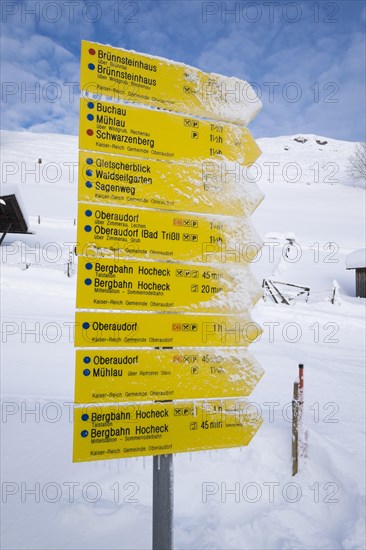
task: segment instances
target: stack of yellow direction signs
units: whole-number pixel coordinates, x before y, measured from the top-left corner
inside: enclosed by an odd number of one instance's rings
[[[78,227],[77,231],[78,273],[77,284],[75,416],[74,431],[74,461],[84,461],[193,451],[247,445],[263,421],[246,399],[264,372],[246,347],[260,335],[260,329],[250,316],[250,310],[261,294],[259,286],[251,274],[249,264],[263,245],[249,218],[263,197],[255,185],[245,180],[245,170],[258,158],[260,151],[246,127],[261,106],[249,84],[238,79],[209,74],[176,62],[84,41],[81,59],[81,90],[85,92],[80,104]]]

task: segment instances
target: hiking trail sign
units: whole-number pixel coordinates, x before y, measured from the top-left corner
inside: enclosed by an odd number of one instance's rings
[[[229,78],[222,75],[204,73],[198,69],[174,61],[87,41],[82,41],[80,89],[90,93],[109,97],[115,100],[122,100],[206,118],[230,122],[246,126],[261,109],[261,103],[251,86],[246,82],[233,77]]]
[[[225,397],[239,397],[248,396],[263,374],[263,370],[254,358],[243,348],[222,348],[216,349],[177,348],[173,349],[96,349],[78,349],[76,355],[75,403],[100,403],[149,401],[162,399],[167,400],[214,398],[218,395]]]
[[[263,244],[249,219],[264,196],[248,178],[247,169],[259,158],[260,150],[246,126],[260,110],[261,103],[247,82],[201,71],[173,61],[90,42],[83,40],[81,62],[77,252],[78,264],[75,343],[76,347],[74,462],[138,456],[157,455],[247,445],[263,422],[246,400],[264,372],[247,350],[248,345],[260,336],[262,329],[251,319],[250,311],[261,292],[248,267]]]
[[[88,406],[79,408],[75,411],[74,422],[76,436],[74,448],[74,461],[84,461],[116,458],[122,455],[130,457],[167,454],[202,450],[215,448],[217,449],[248,444],[262,423],[262,419],[250,403],[241,399],[203,402],[184,401],[164,403],[137,403],[129,405]]]

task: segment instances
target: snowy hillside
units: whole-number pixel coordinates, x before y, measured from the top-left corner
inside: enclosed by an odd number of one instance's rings
[[[361,549],[365,547],[365,361],[365,300],[355,298],[354,271],[346,271],[345,258],[351,251],[365,247],[365,190],[350,180],[346,172],[348,159],[356,144],[310,135],[258,139],[263,154],[249,174],[266,195],[252,219],[265,244],[252,269],[261,284],[264,278],[311,288],[307,302],[304,295],[288,305],[276,303],[268,296],[257,304],[252,315],[263,328],[263,336],[250,348],[266,372],[251,396],[264,417],[264,425],[246,448],[175,455],[175,547],[182,549]],[[76,268],[73,250],[76,237],[77,175],[77,136],[2,132],[2,196],[7,193],[8,185],[17,185],[29,216],[31,236],[8,235],[1,248],[2,366],[2,524],[4,548],[61,549],[143,549],[151,547],[152,458],[72,464],[72,408],[74,385],[73,325],[75,306]],[[291,399],[298,363],[305,363],[305,399],[303,423],[307,439],[299,475],[291,478]]]

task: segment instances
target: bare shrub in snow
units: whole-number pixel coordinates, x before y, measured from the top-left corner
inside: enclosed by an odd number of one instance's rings
[[[360,143],[356,144],[355,149],[353,154],[348,157],[349,163],[347,169],[347,173],[354,179],[366,179],[366,145],[365,141]]]

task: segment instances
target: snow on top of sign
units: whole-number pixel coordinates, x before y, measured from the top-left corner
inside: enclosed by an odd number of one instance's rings
[[[224,117],[230,117],[233,121],[237,121],[238,123],[248,125],[256,116],[262,108],[262,103],[249,83],[234,76],[229,77],[215,73],[209,73],[218,78],[219,84],[225,92],[225,98],[226,102],[222,102],[216,97],[209,95],[208,102],[212,111]],[[238,92],[240,90],[240,99],[238,102]]]
[[[177,194],[185,197],[195,204],[204,203],[215,208],[218,192],[221,196],[222,203],[240,203],[243,210],[244,215],[250,215],[258,206],[264,198],[264,194],[250,176],[250,168],[243,166],[237,162],[227,160],[219,162],[209,160],[206,165],[204,160],[202,163],[202,173],[200,172],[196,175],[187,174],[185,171],[177,175],[177,180],[184,180],[185,185],[181,187],[176,187]],[[213,174],[215,178],[211,186],[211,193],[206,192],[202,192],[202,177],[206,171],[207,175]]]
[[[366,266],[366,248],[362,248],[364,249],[360,249],[356,250],[350,254],[346,257],[346,269],[365,268]]]
[[[117,47],[109,44],[101,44],[97,42],[93,43],[103,47],[109,47],[130,54],[135,54],[162,62],[169,65],[182,67],[191,71],[189,77],[192,82],[199,82],[199,73],[213,77],[216,81],[217,87],[221,89],[221,94],[209,93],[208,89],[205,98],[205,103],[209,106],[208,111],[212,113],[212,118],[208,114],[207,118],[215,119],[218,115],[223,120],[225,119],[235,124],[247,126],[255,117],[262,108],[262,103],[252,87],[247,81],[234,76],[227,76],[216,73],[203,71],[203,70],[184,63],[159,56]]]
[[[237,267],[230,267],[227,263],[224,268],[234,280],[230,290],[212,295],[210,302],[201,302],[196,305],[197,309],[204,308],[210,309],[210,307],[224,310],[226,308],[233,312],[242,313],[250,310],[258,301],[262,295],[262,288],[248,267],[242,267],[241,269]]]

